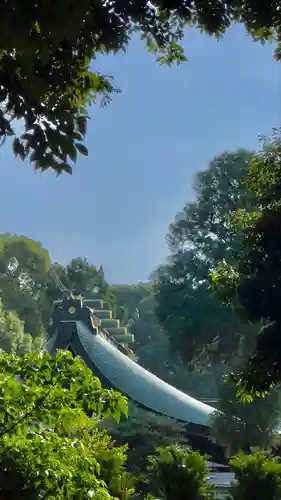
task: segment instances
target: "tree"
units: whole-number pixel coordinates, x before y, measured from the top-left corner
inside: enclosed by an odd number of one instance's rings
[[[268,449],[274,442],[277,436],[276,430],[280,422],[280,412],[281,408],[280,393],[277,391],[263,398],[259,398],[255,397],[251,403],[241,401],[237,394],[237,390],[235,384],[228,381],[222,385],[220,390],[216,413],[212,425],[212,433],[218,443],[224,446],[228,456],[232,456],[243,449],[246,453],[253,447],[259,447],[263,449]]]
[[[238,210],[247,212],[257,209],[257,199],[254,192],[248,192],[246,178],[252,157],[249,152],[240,151],[235,154],[228,153],[214,159],[207,170],[200,174],[196,186],[196,202],[187,204],[171,226],[168,238],[171,250],[170,263],[160,268],[159,277],[155,284],[156,294],[156,311],[162,325],[168,331],[172,344],[188,366],[201,368],[214,377],[214,395],[218,397],[217,409],[224,413],[218,413],[214,421],[213,432],[219,442],[226,445],[232,452],[255,445],[268,445],[272,437],[274,427],[280,415],[280,405],[277,395],[261,400],[255,400],[251,406],[240,403],[235,393],[235,388],[221,383],[221,376],[231,369],[238,370],[252,352],[260,326],[260,317],[248,317],[230,306],[229,302],[221,305],[218,295],[209,287],[209,275],[221,259],[234,264],[238,256],[243,260],[244,233],[243,228],[233,225],[230,215]],[[250,300],[254,300],[253,293]],[[225,365],[220,367],[218,363]]]
[[[129,477],[124,469],[125,455],[125,448],[116,448],[108,436],[97,430],[96,424],[99,419],[111,415],[117,419],[127,413],[126,400],[119,394],[102,388],[100,383],[85,366],[81,360],[73,358],[70,353],[60,352],[53,358],[47,353],[42,354],[34,353],[19,358],[11,355],[1,355],[0,360],[0,489],[2,498],[30,500],[42,498],[71,499],[80,499],[93,498],[98,500],[103,498],[126,500],[130,498],[133,490]],[[95,419],[87,418],[87,411],[93,411]]]
[[[155,303],[152,291],[152,286],[148,295],[144,296],[137,304],[137,308],[139,312],[139,318],[132,327],[131,330],[135,337],[134,349],[137,355],[139,364],[159,377],[171,383],[172,381],[177,362],[176,358],[171,352],[169,339],[167,334],[159,325],[154,311]]]
[[[72,259],[70,263],[66,266],[64,271],[66,276],[66,286],[71,290],[76,290],[80,292],[85,296],[91,296],[95,294],[94,288],[99,287],[99,297],[103,297],[105,294],[108,287],[104,279],[103,272],[102,274],[102,278],[99,274],[99,270],[94,266],[89,263],[86,257],[79,257]]]
[[[109,287],[109,294],[113,295],[115,299],[115,309],[114,314],[120,319],[121,323],[127,323],[129,319],[134,317],[137,309],[138,313],[137,318],[130,328],[131,333],[134,334],[135,339],[133,349],[138,359],[139,364],[163,380],[180,389],[201,398],[216,397],[217,383],[218,377],[212,373],[212,378],[207,375],[200,373],[190,374],[179,355],[171,349],[171,345],[169,337],[167,333],[159,324],[158,319],[155,314],[155,301],[152,282],[135,285],[115,285]]]
[[[33,337],[41,335],[43,325],[41,315],[36,304],[47,276],[47,272],[50,266],[50,258],[47,250],[42,247],[41,243],[23,236],[4,234],[0,236],[0,287],[3,304],[6,310],[15,311],[24,323],[25,332],[30,333]]]
[[[98,269],[88,261],[86,257],[76,257],[71,260],[70,263],[64,266],[56,262],[52,265],[52,269],[58,277],[66,289],[80,293],[85,297],[92,297],[96,295],[95,288],[99,288],[98,297],[104,299],[110,303],[111,301],[110,293],[108,285],[104,278],[102,266]],[[62,291],[49,273],[42,284],[41,291],[38,297],[37,307],[40,312],[45,329],[48,329],[50,323],[54,301],[62,298]]]
[[[155,300],[151,291],[150,295],[142,299],[138,304],[139,318],[133,326],[131,330],[135,337],[134,350],[138,358],[139,364],[163,380],[183,391],[197,398],[213,398],[217,396],[218,376],[213,369],[211,378],[209,373],[189,373],[187,367],[183,362],[181,356],[171,348],[171,343],[167,332],[159,325],[155,312]]]
[[[4,310],[2,302],[0,300],[0,349],[7,353],[11,353],[21,355],[35,350],[39,350],[43,348],[45,339],[43,334],[33,339],[31,335],[25,332],[23,323],[14,312]]]
[[[206,457],[201,456],[198,452],[191,452],[188,448],[177,445],[172,446],[162,447],[158,448],[156,455],[149,457],[148,462],[148,482],[153,493],[156,497],[165,500],[174,500],[175,496],[179,500],[214,500],[214,491],[212,485],[208,482],[207,473],[208,471],[205,462]]]
[[[76,257],[71,260],[70,263],[64,266],[56,262],[52,265],[52,269],[60,280],[66,289],[80,293],[85,297],[91,297],[97,294],[95,290],[97,287],[98,291],[98,296],[101,298],[105,298],[108,290],[108,285],[105,281],[102,266],[98,270],[94,265],[90,264],[86,257]],[[49,276],[46,282],[46,293],[51,302],[56,299],[61,295],[61,291],[53,279]]]
[[[247,181],[248,190],[257,198],[257,208],[250,210],[239,210],[232,218],[233,228],[239,228],[243,235],[239,250],[231,261],[227,259],[221,262],[212,276],[213,287],[222,301],[252,321],[259,322],[263,325],[257,338],[255,350],[249,359],[244,368],[235,378],[240,391],[259,392],[271,390],[273,386],[281,382],[281,361],[280,338],[281,323],[280,308],[281,245],[280,232],[281,209],[280,202],[281,184],[280,180],[281,148],[280,131],[276,129],[270,139],[262,138],[262,148],[253,158]]]
[[[170,226],[167,238],[170,249],[168,263],[159,268],[155,286],[156,312],[162,327],[168,332],[173,346],[188,365],[200,364],[201,359],[205,365],[209,360],[216,363],[227,362],[233,364],[240,360],[241,351],[249,348],[247,339],[255,337],[257,326],[243,321],[228,307],[222,307],[218,299],[209,288],[209,274],[219,260],[223,258],[231,260],[235,251],[240,248],[241,232],[232,227],[226,216],[231,210],[251,208],[255,203],[255,198],[249,194],[243,182],[252,156],[250,152],[241,149],[233,153],[225,153],[213,159],[206,170],[196,175],[195,189],[196,197],[195,202],[186,204]]]
[[[231,490],[233,500],[281,500],[281,466],[279,458],[275,458],[268,454],[261,451],[256,451],[251,454],[240,453],[231,460],[231,467],[235,474],[235,482]]]
[[[137,4],[126,0],[111,3],[86,1],[79,3],[68,0],[63,3],[43,3],[16,0],[13,4],[4,1],[1,7],[0,74],[0,103],[1,107],[0,122],[0,134],[2,139],[15,135],[12,120],[23,120],[24,133],[13,141],[14,154],[23,159],[28,157],[35,167],[44,170],[50,168],[59,173],[63,171],[72,172],[70,163],[76,161],[78,153],[88,154],[83,142],[86,133],[87,107],[100,96],[105,104],[116,91],[110,79],[91,70],[91,64],[99,54],[116,53],[126,49],[134,32],[138,32],[145,41],[148,49],[159,54],[160,62],[168,64],[185,60],[180,43],[186,26],[200,27],[205,33],[221,37],[232,22],[242,22],[252,37],[263,42],[274,38],[279,39],[280,11],[278,2],[261,5],[258,0],[241,0],[235,3],[214,1],[210,2],[199,2],[173,1],[168,4],[162,0],[151,2],[144,0]]]
[[[36,278],[41,278],[42,273],[46,273],[50,265],[50,257],[47,250],[43,248],[40,242],[28,238],[22,235],[11,235],[6,233],[1,235],[1,273],[8,273],[16,280],[21,280],[23,288],[29,289],[33,292],[36,285]]]

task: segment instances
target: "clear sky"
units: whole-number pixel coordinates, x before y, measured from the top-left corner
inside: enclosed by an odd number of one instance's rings
[[[131,283],[147,279],[152,270],[166,259],[167,251],[165,236],[169,224],[185,202],[192,199],[192,183],[195,172],[204,169],[213,156],[227,150],[234,150],[239,147],[256,148],[258,133],[270,133],[272,127],[281,126],[281,68],[272,58],[272,46],[263,47],[248,38],[241,27],[234,27],[220,43],[193,30],[187,33],[185,44],[189,62],[178,67],[166,68],[157,66],[153,55],[147,53],[141,42],[134,39],[126,55],[106,57],[98,61],[97,70],[115,77],[115,83],[122,91],[106,109],[92,107],[87,139],[90,157],[79,160],[72,176],[64,175],[58,178],[53,174],[36,174],[30,165],[14,159],[10,149],[6,144],[0,151],[0,169],[1,231],[22,234],[41,241],[54,259],[65,263],[73,257],[80,255],[85,256],[95,265],[103,264],[107,281],[114,283]]]

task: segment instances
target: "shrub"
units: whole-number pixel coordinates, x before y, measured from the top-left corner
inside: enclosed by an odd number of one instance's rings
[[[235,474],[235,483],[231,489],[233,500],[281,500],[281,465],[278,458],[274,457],[270,454],[262,451],[256,451],[249,455],[241,452],[231,460],[231,466]]]
[[[214,500],[214,487],[208,481],[208,470],[205,464],[206,457],[202,456],[197,452],[191,451],[189,448],[178,445],[172,445],[170,446],[158,448],[157,454],[148,458],[148,465],[147,470],[148,474],[147,479],[151,489],[150,493],[158,498],[165,500]]]

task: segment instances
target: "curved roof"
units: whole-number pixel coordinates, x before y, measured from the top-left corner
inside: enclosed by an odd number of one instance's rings
[[[96,374],[109,386],[115,388],[140,405],[148,409],[187,423],[209,427],[211,416],[214,412],[214,408],[197,400],[178,390],[143,368],[117,349],[106,337],[99,333],[93,334],[82,321],[62,321],[58,331],[52,336],[47,345],[47,349],[52,353],[57,349],[70,348],[75,354],[80,356],[92,370]]]

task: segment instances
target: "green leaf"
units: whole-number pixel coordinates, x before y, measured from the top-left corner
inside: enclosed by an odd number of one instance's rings
[[[126,418],[128,418],[128,405],[126,400],[125,397],[120,397],[119,402],[119,408],[121,415],[125,417]]]

